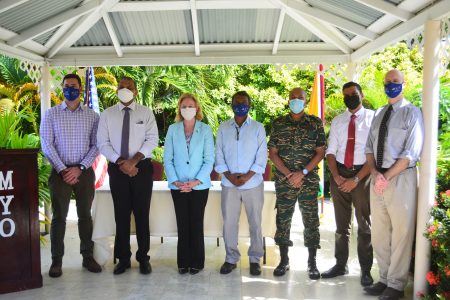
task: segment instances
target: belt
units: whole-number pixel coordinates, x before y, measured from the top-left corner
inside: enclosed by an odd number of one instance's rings
[[[336,162],[338,167],[339,168],[351,171],[357,171],[361,169],[364,165],[353,165],[352,167],[348,168],[343,164],[338,162]]]
[[[144,162],[148,162],[146,161],[151,162],[151,158],[147,158],[140,160],[138,163],[138,164]],[[111,162],[111,160],[109,163],[115,165],[119,165],[114,162]]]
[[[377,171],[383,174],[389,170],[391,168],[377,168]],[[416,168],[416,166],[410,166],[412,167],[408,167],[404,170]]]

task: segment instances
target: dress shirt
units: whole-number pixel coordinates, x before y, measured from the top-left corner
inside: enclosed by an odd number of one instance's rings
[[[129,157],[123,159],[128,159],[133,157],[138,152],[142,153],[146,158],[150,158],[152,154],[152,150],[158,145],[158,131],[155,118],[151,110],[147,107],[133,102],[128,106],[130,109],[130,124],[129,147]],[[111,162],[115,162],[120,158],[121,146],[121,136],[124,112],[125,107],[121,102],[107,109],[101,113],[100,118],[97,135],[97,145],[101,153]]]
[[[53,167],[58,173],[70,166],[81,164],[87,168],[90,167],[98,154],[98,150],[96,146],[96,134],[99,121],[99,117],[97,113],[83,105],[80,104],[76,110],[72,111],[68,108],[66,103],[64,102],[59,105],[51,108],[47,110],[41,122],[40,129],[41,143],[42,151]]]
[[[388,122],[384,148],[384,155],[382,168],[389,168],[395,163],[397,159],[409,159],[409,167],[415,166],[420,157],[424,140],[424,125],[421,110],[410,103],[404,98],[392,105],[393,109]],[[378,140],[378,135],[380,124],[388,105],[376,110],[375,116],[369,134],[365,152],[374,154],[375,158],[378,156],[376,155]]]
[[[250,189],[256,187],[263,182],[263,175],[267,162],[267,147],[265,130],[262,124],[253,120],[248,116],[240,128],[235,121],[234,118],[223,123],[219,127],[216,140],[216,151],[215,168],[216,172],[221,173],[228,171],[231,173],[240,173],[244,174],[251,170],[256,173],[246,183],[237,189]],[[225,176],[222,176],[222,185],[228,187],[235,187]]]
[[[352,115],[350,111],[346,110],[345,112],[334,118],[331,124],[328,141],[328,146],[326,151],[326,155],[330,154],[334,155],[339,163],[344,164],[347,144],[349,123]],[[355,139],[354,158],[353,165],[363,165],[366,161],[365,149],[367,140],[367,138],[374,115],[374,111],[362,107],[354,114],[356,115],[355,124]]]

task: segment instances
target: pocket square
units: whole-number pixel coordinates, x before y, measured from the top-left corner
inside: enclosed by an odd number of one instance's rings
[[[143,121],[139,121],[135,124],[143,124]]]

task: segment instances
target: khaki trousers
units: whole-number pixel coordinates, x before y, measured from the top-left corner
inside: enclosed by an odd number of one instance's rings
[[[415,231],[417,192],[417,172],[416,168],[411,168],[405,170],[390,181],[388,186],[383,195],[379,198],[374,191],[374,180],[371,181],[370,192],[370,198],[372,221],[372,244],[378,264],[380,273],[380,281],[397,290],[403,291],[407,283],[411,257],[412,247]]]

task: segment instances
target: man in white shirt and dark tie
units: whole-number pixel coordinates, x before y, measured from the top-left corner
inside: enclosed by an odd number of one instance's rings
[[[138,248],[136,259],[140,264],[140,272],[147,275],[152,271],[148,254],[150,246],[149,213],[153,181],[152,182],[153,167],[150,159],[152,151],[158,144],[158,130],[154,115],[150,109],[134,102],[137,92],[136,84],[132,78],[124,77],[119,83],[117,94],[120,102],[102,112],[97,133],[97,145],[100,151],[109,161],[108,167],[109,181],[114,206],[116,226],[115,255],[119,260],[114,270],[114,274],[122,274],[131,266],[130,259],[132,254],[130,250],[130,217],[132,211],[135,217]]]
[[[358,226],[357,249],[361,272],[360,282],[364,286],[370,286],[373,282],[370,272],[373,261],[373,251],[371,241],[370,194],[368,182],[370,171],[366,161],[365,149],[367,138],[374,115],[374,111],[364,108],[361,102],[364,96],[360,85],[354,82],[347,82],[343,87],[344,102],[348,110],[334,118],[331,125],[326,155],[329,168],[331,173],[330,190],[334,206],[336,226],[335,243],[335,251],[336,265],[321,274],[322,278],[331,278],[348,273],[347,262],[349,255],[349,248],[352,210],[352,203],[355,208],[355,213]]]

